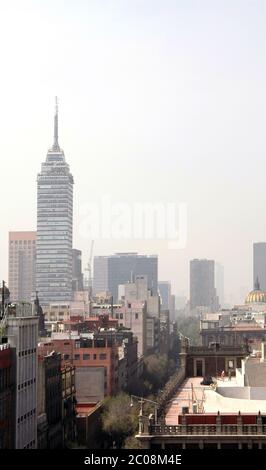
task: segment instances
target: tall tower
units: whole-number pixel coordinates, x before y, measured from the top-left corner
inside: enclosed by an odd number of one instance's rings
[[[190,261],[190,309],[192,310],[198,307],[205,307],[209,309],[209,311],[214,311],[218,309],[218,300],[215,287],[215,264],[214,260],[200,259],[194,259]]]
[[[41,171],[38,175],[37,180],[37,233],[36,256],[36,288],[41,305],[47,305],[51,303],[60,303],[70,301],[72,296],[72,242],[73,220],[73,177],[70,171],[69,166],[66,162],[64,152],[60,147],[58,141],[58,107],[56,98],[54,122],[54,142],[52,148],[48,150],[46,161],[42,164]]]
[[[266,289],[266,243],[264,242],[253,243],[253,285],[255,289],[255,284],[258,277],[260,285],[260,286],[263,291],[265,291]]]

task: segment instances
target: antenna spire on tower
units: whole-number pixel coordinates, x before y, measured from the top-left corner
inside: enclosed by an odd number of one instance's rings
[[[55,100],[55,108],[54,125],[54,137],[53,150],[56,151],[60,151],[60,149],[58,141],[58,100],[56,95]]]

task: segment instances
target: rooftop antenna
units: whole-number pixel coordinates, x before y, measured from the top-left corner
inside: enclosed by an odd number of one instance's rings
[[[55,151],[59,151],[60,149],[58,141],[58,99],[56,95],[55,100],[55,108],[54,125],[54,137],[53,150]]]

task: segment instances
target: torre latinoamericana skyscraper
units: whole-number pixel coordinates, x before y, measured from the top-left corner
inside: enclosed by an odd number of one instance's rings
[[[58,107],[56,98],[54,122],[54,140],[52,148],[48,150],[45,162],[42,164],[41,171],[38,175],[37,180],[37,230],[36,253],[36,288],[41,305],[47,305],[51,303],[63,303],[71,300],[72,290],[72,243],[73,221],[73,178],[68,164],[65,159],[64,151],[60,148],[58,140]]]

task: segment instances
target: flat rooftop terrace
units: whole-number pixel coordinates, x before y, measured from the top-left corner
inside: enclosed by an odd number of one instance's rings
[[[198,413],[204,413],[215,414],[219,411],[220,413],[235,414],[239,412],[244,413],[258,414],[259,410],[262,414],[266,414],[266,395],[261,395],[261,399],[249,399],[241,397],[241,391],[242,387],[236,383],[235,376],[230,380],[226,376],[224,380],[218,379],[217,382],[218,392],[211,386],[204,386],[199,383],[204,379],[201,377],[191,377],[184,380],[174,396],[170,401],[166,409],[165,420],[165,425],[173,426],[178,424],[178,415],[182,415],[182,407],[188,407],[189,413],[193,414],[193,402],[197,401],[198,407]],[[219,393],[219,389],[227,389],[228,391],[225,396]],[[230,396],[230,386],[232,389],[232,396]],[[239,392],[234,391],[239,388]]]

